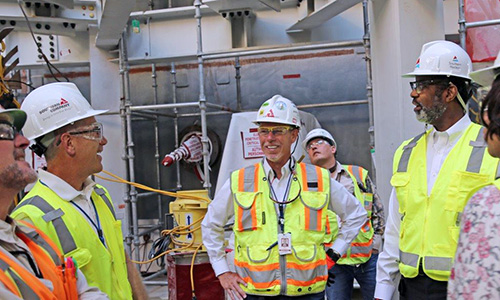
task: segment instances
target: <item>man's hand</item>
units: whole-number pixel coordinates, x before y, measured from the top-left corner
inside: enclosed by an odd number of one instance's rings
[[[246,294],[241,288],[239,284],[243,284],[244,286],[248,286],[247,285],[239,275],[235,273],[231,272],[227,272],[218,276],[218,278],[221,284],[224,289],[228,294],[232,300],[240,300],[246,298]]]

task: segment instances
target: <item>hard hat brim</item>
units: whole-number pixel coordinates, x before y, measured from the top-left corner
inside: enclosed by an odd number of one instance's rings
[[[5,110],[0,112],[0,115],[5,115],[10,119],[7,121],[11,122],[14,127],[16,127],[17,131],[21,131],[25,123],[27,118],[27,114],[22,110],[18,109],[7,109]]]
[[[407,73],[402,75],[402,78],[409,78],[417,76],[446,76],[450,77],[451,76],[466,79],[470,80],[472,79],[468,76],[463,76],[455,74],[445,73],[426,72],[426,71],[421,72],[417,72],[413,71],[414,72]]]
[[[270,118],[264,117],[257,120],[255,120],[251,122],[257,125],[258,125],[261,123],[273,123],[287,125],[293,126],[299,128],[300,128],[300,125],[296,124],[290,122],[282,121],[276,118]]]
[[[496,75],[500,72],[500,65],[495,65],[497,66],[492,66],[475,71],[470,73],[470,77],[471,77],[473,81],[483,86],[490,86],[494,80]]]

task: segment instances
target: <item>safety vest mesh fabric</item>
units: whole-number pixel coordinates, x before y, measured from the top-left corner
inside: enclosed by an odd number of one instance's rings
[[[393,165],[394,173],[390,182],[395,188],[399,205],[399,212],[402,216],[399,241],[400,257],[399,267],[402,275],[408,278],[417,277],[420,264],[426,275],[435,280],[442,281],[448,281],[459,235],[461,214],[467,202],[469,192],[476,187],[492,181],[498,170],[498,159],[491,157],[486,150],[486,145],[483,138],[483,129],[478,125],[473,123],[464,132],[446,158],[439,173],[429,196],[427,185],[427,135],[429,131],[403,143],[396,152]]]
[[[237,273],[243,278],[247,285],[242,287],[246,293],[254,295],[279,295],[298,296],[322,292],[325,288],[327,277],[326,259],[324,245],[326,217],[330,194],[330,181],[328,171],[311,165],[307,165],[303,163],[295,165],[295,173],[292,178],[288,195],[288,201],[298,198],[285,206],[284,232],[291,233],[291,243],[292,253],[280,256],[277,244],[277,238],[280,231],[275,205],[271,198],[270,184],[267,177],[264,173],[262,162],[252,166],[235,171],[231,175],[231,187],[234,204],[235,222],[233,229],[235,236],[235,264]]]
[[[34,258],[36,263],[44,278],[51,281],[53,286],[53,291],[44,285],[36,276],[26,269],[26,267],[10,257],[4,249],[0,247],[0,280],[8,290],[17,296],[24,299],[54,299],[78,300],[78,294],[76,284],[75,269],[71,269],[72,275],[68,268],[63,272],[63,257],[53,242],[49,240],[47,236],[42,233],[28,224],[18,224],[16,231],[16,235],[25,242]]]
[[[342,165],[349,175],[353,183],[354,189],[354,195],[363,206],[367,212],[367,220],[361,228],[359,233],[355,239],[351,243],[345,254],[337,262],[337,264],[350,265],[361,264],[367,262],[371,256],[373,248],[373,239],[374,231],[371,220],[373,203],[373,193],[366,183],[366,179],[368,176],[368,171],[360,166],[352,165]],[[338,226],[337,217],[335,213],[331,211],[328,212],[329,225],[326,229],[328,238],[333,242],[338,234]],[[363,190],[359,187],[361,182]]]
[[[71,257],[75,260],[91,286],[95,286],[108,295],[109,299],[132,299],[132,290],[128,280],[121,226],[121,222],[115,218],[113,206],[108,193],[102,186],[96,185],[91,196],[96,207],[105,240],[106,246],[100,241],[92,226],[84,216],[69,202],[62,199],[45,185],[38,181],[32,189],[17,206],[11,215],[16,219],[27,219],[51,238],[63,253],[65,257]]]

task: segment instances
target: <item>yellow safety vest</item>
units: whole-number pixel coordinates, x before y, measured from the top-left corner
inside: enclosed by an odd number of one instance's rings
[[[486,150],[486,144],[483,138],[483,129],[478,125],[473,123],[466,130],[446,158],[429,196],[427,185],[427,135],[431,130],[403,143],[396,152],[394,158],[394,172],[391,182],[396,191],[399,204],[399,212],[402,216],[400,228],[400,237],[399,241],[400,257],[399,268],[402,275],[408,278],[413,278],[418,275],[420,263],[425,273],[432,279],[447,282],[458,242],[461,214],[467,202],[469,192],[478,186],[492,181],[495,177],[498,166],[498,159],[491,157]]]
[[[324,246],[326,218],[330,195],[330,178],[327,170],[302,163],[295,165],[295,171],[291,179],[288,200],[297,199],[286,205],[284,211],[284,233],[291,233],[291,242],[292,254],[279,255],[278,251],[277,240],[280,228],[274,202],[270,199],[271,195],[270,184],[264,172],[262,162],[252,166],[235,171],[231,175],[231,187],[234,203],[235,223],[233,227],[235,238],[235,260],[236,272],[247,282],[247,287],[241,286],[246,293],[254,295],[279,295],[298,296],[322,292],[325,288],[327,278],[326,255]]]
[[[121,221],[116,220],[113,206],[108,193],[102,186],[96,185],[91,196],[93,200],[98,214],[106,245],[105,247],[85,217],[69,202],[62,199],[45,185],[38,181],[32,189],[17,206],[11,215],[16,219],[28,219],[37,227],[48,235],[57,245],[66,257],[73,257],[91,286],[95,286],[108,295],[111,300],[132,299],[132,290],[128,280],[127,271],[121,226]]]
[[[370,259],[373,248],[373,241],[374,231],[371,220],[373,203],[373,195],[372,191],[367,189],[366,180],[368,176],[368,171],[360,166],[352,165],[343,165],[352,180],[354,188],[354,195],[363,206],[367,212],[367,220],[361,228],[359,233],[355,239],[351,243],[345,254],[337,262],[337,264],[348,265],[353,265],[365,263]],[[328,210],[328,215],[329,225],[326,229],[327,233],[327,240],[333,242],[337,236],[338,228],[337,218],[334,212]],[[363,183],[363,192],[360,188],[359,183]]]

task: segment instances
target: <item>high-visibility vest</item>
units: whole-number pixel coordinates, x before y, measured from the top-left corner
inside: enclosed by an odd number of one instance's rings
[[[413,278],[418,275],[420,263],[426,275],[435,280],[442,281],[448,280],[456,249],[459,235],[461,215],[467,201],[469,192],[478,186],[490,182],[495,178],[498,168],[498,159],[491,157],[486,150],[486,144],[483,137],[483,129],[479,125],[472,123],[464,132],[446,158],[439,173],[429,196],[427,185],[427,136],[431,131],[425,132],[418,136],[403,143],[396,152],[394,158],[394,172],[391,182],[396,191],[399,204],[399,212],[402,216],[400,228],[399,249],[400,249],[399,268],[402,275],[408,278]]]
[[[351,243],[345,254],[337,262],[337,264],[350,265],[362,264],[368,261],[371,256],[373,248],[373,241],[374,231],[371,220],[373,203],[373,194],[366,182],[368,175],[368,171],[360,166],[352,165],[342,165],[352,180],[354,188],[354,195],[363,206],[367,212],[367,220],[361,228],[359,233],[355,239]],[[338,231],[338,227],[337,216],[331,211],[328,212],[329,227],[326,228],[327,238],[330,242],[327,245],[334,241]],[[359,187],[361,183],[363,190]]]
[[[16,219],[28,219],[37,227],[48,235],[57,245],[66,257],[73,257],[86,278],[89,285],[98,287],[101,291],[107,294],[110,299],[132,299],[132,290],[128,280],[127,271],[121,226],[121,221],[116,220],[113,205],[107,192],[102,186],[96,185],[91,195],[98,214],[105,241],[105,246],[101,241],[89,222],[77,209],[73,204],[62,199],[45,185],[38,181],[32,189],[23,199],[11,214]]]
[[[264,172],[262,162],[252,166],[235,171],[231,175],[231,187],[234,204],[235,222],[233,229],[235,236],[235,266],[237,272],[248,285],[242,289],[247,293],[254,295],[279,295],[298,296],[322,292],[325,288],[327,278],[326,255],[323,243],[325,237],[326,215],[330,197],[330,178],[327,170],[302,163],[296,165],[289,186],[288,200],[297,199],[285,206],[284,213],[284,233],[291,233],[291,242],[292,254],[279,255],[277,243],[280,229],[274,201],[270,200],[271,194],[270,184]]]
[[[27,270],[25,266],[11,257],[5,249],[0,248],[0,282],[12,293],[20,298],[29,299],[60,300],[58,299],[74,300],[78,300],[78,295],[76,281],[76,268],[65,263],[64,258],[62,254],[54,243],[42,232],[30,224],[21,221],[24,226],[20,224],[16,230],[16,234],[28,247],[44,279],[51,281],[53,285],[53,291],[43,284],[34,274]]]

